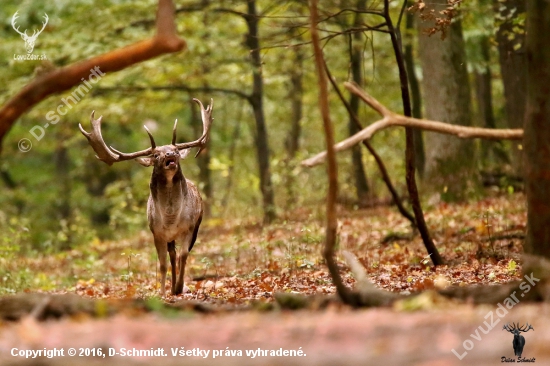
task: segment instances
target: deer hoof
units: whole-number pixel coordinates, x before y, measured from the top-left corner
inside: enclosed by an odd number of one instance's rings
[[[172,294],[175,295],[180,295],[186,293],[190,291],[188,287],[183,285],[184,284],[176,284],[175,289],[173,289]]]

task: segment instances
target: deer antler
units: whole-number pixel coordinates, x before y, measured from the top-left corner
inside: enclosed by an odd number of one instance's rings
[[[42,24],[44,25],[40,31],[34,30],[32,36],[29,37],[26,33],[27,31],[26,29],[24,33],[19,31],[19,26],[16,27],[16,21],[18,17],[19,19],[18,11],[15,11],[17,12],[13,15],[11,23],[14,30],[22,36],[26,37],[31,38],[37,37],[45,28],[48,22],[49,18],[47,14],[45,13],[43,17],[45,20]]]
[[[39,31],[34,30],[32,35],[31,38],[33,37],[37,37],[45,28],[48,22],[49,18],[47,14],[45,13],[43,17],[44,19],[45,17],[45,22],[43,22],[43,26],[41,30]]]
[[[16,27],[16,20],[19,16],[18,15],[18,11],[15,11],[17,12],[13,15],[11,23],[13,28],[16,32],[22,36],[27,36],[26,33],[26,31],[23,33],[19,31],[19,27],[20,26]]]
[[[523,326],[519,326],[519,323],[512,323],[512,326],[508,325],[510,324],[508,323],[504,325],[503,328],[511,333],[513,333],[516,331],[526,332],[532,329],[533,331],[534,329],[529,323],[525,323],[527,324]]]
[[[172,144],[176,146],[179,150],[192,148],[193,147],[199,147],[199,149],[195,156],[195,158],[199,154],[206,144],[208,140],[209,136],[209,131],[213,120],[212,116],[213,104],[213,99],[211,99],[211,103],[205,109],[201,101],[195,98],[192,99],[200,106],[201,110],[201,115],[203,126],[203,133],[201,137],[195,141],[183,143],[176,144],[175,141],[175,134],[176,123],[174,126],[173,137]]]
[[[517,328],[515,324],[516,323],[511,323],[514,325],[510,326],[508,322],[507,324],[504,325],[503,328],[504,329],[511,333],[514,333],[515,330],[517,330]]]
[[[150,155],[156,146],[153,137],[147,127],[145,127],[151,141],[151,147],[141,151],[126,154],[106,145],[103,139],[101,131],[101,127],[102,115],[95,121],[94,116],[95,110],[91,114],[90,118],[92,126],[92,132],[86,132],[80,123],[79,128],[81,132],[87,139],[90,145],[94,150],[98,159],[110,165],[117,162],[129,160],[144,156]]]
[[[525,332],[526,332],[532,329],[533,331],[534,329],[529,323],[525,323],[527,324],[517,329],[520,331]]]

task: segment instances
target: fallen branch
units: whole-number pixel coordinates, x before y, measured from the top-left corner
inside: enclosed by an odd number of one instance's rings
[[[353,93],[357,95],[366,103],[384,118],[370,125],[354,135],[334,145],[334,151],[338,152],[346,150],[354,146],[364,140],[368,140],[377,132],[392,126],[411,127],[446,134],[454,135],[460,138],[479,138],[497,140],[507,139],[510,140],[521,140],[523,137],[523,129],[494,129],[474,127],[459,126],[437,121],[413,118],[397,114],[391,111],[355,84],[346,82],[345,87]],[[323,163],[326,157],[326,151],[300,162],[303,166],[312,167]]]
[[[82,82],[82,78],[89,78],[90,70],[98,67],[102,73],[115,72],[137,63],[154,58],[160,55],[181,51],[185,46],[185,42],[178,37],[175,19],[175,7],[171,0],[159,0],[157,14],[156,27],[157,25],[156,35],[152,38],[138,42],[128,46],[108,52],[104,54],[57,69],[33,80],[0,108],[0,143],[18,118],[35,105],[49,96],[69,89]]]

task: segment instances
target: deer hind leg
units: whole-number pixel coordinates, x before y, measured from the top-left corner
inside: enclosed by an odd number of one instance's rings
[[[160,293],[163,298],[165,295],[165,284],[166,280],[167,262],[167,242],[159,240],[155,238],[155,245],[157,252],[160,265],[161,283]]]
[[[171,272],[172,276],[171,285],[171,291],[172,295],[175,295],[176,285],[176,256],[175,241],[170,241],[172,242],[167,243],[167,247],[171,265]]]

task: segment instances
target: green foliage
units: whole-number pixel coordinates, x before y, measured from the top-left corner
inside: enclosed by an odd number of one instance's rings
[[[210,146],[213,195],[209,200],[212,222],[223,222],[224,218],[261,218],[261,201],[254,144],[255,132],[250,104],[234,93],[190,93],[185,90],[153,90],[160,86],[213,87],[251,94],[252,71],[243,42],[247,28],[242,16],[205,10],[179,13],[177,19],[178,32],[187,44],[187,51],[157,58],[105,76],[55,124],[46,129],[44,137],[38,140],[30,134],[31,127],[45,125],[47,112],[56,110],[74,89],[46,99],[20,118],[3,142],[2,169],[9,173],[16,185],[10,188],[3,186],[0,198],[0,254],[4,265],[13,256],[57,252],[98,240],[121,239],[146,229],[146,207],[150,170],[130,162],[108,166],[96,160],[92,150],[78,131],[79,122],[88,129],[91,110],[104,117],[103,135],[107,143],[123,151],[135,151],[148,147],[149,141],[141,126],[147,123],[159,144],[169,143],[173,119],[179,119],[179,139],[190,140],[200,132],[200,121],[191,119],[190,98],[196,97],[204,101],[214,97],[216,107]],[[271,166],[278,214],[285,217],[306,206],[323,204],[326,181],[324,169],[305,169],[298,164],[304,158],[324,149],[321,126],[317,105],[317,87],[307,33],[288,31],[288,20],[307,23],[307,8],[297,3],[272,3],[258,1],[260,11],[265,17],[260,24],[264,86],[264,103],[271,148]],[[151,0],[125,0],[26,2],[8,0],[1,7],[0,83],[5,86],[0,92],[0,103],[5,103],[36,76],[153,36],[155,27],[138,22],[153,19],[158,2]],[[393,52],[386,34],[366,32],[363,46],[365,84],[370,93],[391,109],[402,111],[398,78]],[[291,115],[289,74],[296,66],[296,56],[291,45],[302,44],[304,89],[301,147],[295,158],[289,160],[285,147]],[[372,142],[386,165],[399,191],[404,192],[404,133],[400,128],[380,132]],[[12,55],[25,53],[23,40],[11,27],[11,17],[18,10],[20,15],[18,22],[22,29],[35,29],[41,25],[43,12],[49,15],[48,26],[38,38],[34,53],[48,55],[44,61],[16,61]],[[326,41],[325,50],[328,65],[339,84],[349,79],[348,38],[344,35]],[[466,12],[465,33],[472,39],[490,32],[485,6],[477,13]],[[331,92],[330,106],[338,141],[348,136],[347,113],[335,94]],[[339,159],[341,197],[353,196],[353,171],[349,154],[340,154]],[[364,153],[364,162],[373,195],[388,196],[373,158]],[[204,187],[194,158],[190,157],[181,163],[186,177]],[[323,27],[328,35],[352,24],[353,14],[348,12]],[[362,105],[359,117],[365,126],[379,117]],[[19,151],[18,140],[29,138],[34,146],[27,154]],[[221,2],[223,6],[239,12],[247,11],[244,3]],[[323,234],[305,235],[306,244],[319,244]],[[59,154],[65,148],[68,152],[68,164],[56,164]],[[10,280],[19,289],[26,285],[25,271],[18,280]],[[337,4],[324,4],[326,12],[338,12]],[[315,209],[312,216],[323,217],[323,209]],[[392,2],[392,13],[397,18],[398,4]],[[300,261],[307,266],[307,258],[292,258],[293,262]],[[372,23],[376,18],[365,15],[365,23]],[[9,273],[2,264],[0,274]],[[517,26],[522,26],[521,18],[516,18]],[[195,3],[187,1],[177,7]]]

